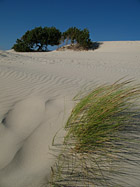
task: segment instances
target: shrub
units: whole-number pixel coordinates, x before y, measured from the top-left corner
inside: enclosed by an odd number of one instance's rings
[[[17,39],[16,44],[13,44],[15,45],[11,48],[18,52],[28,52],[32,51],[30,47],[29,48],[28,44],[23,41],[24,40]]]
[[[64,41],[66,38],[67,42],[68,40],[72,40],[71,41],[72,44],[76,42],[78,37],[78,35],[80,31],[80,30],[75,27],[70,27],[68,30],[63,33],[63,36],[62,34]]]
[[[62,37],[62,41],[66,40],[66,42],[67,44],[69,39],[71,42],[71,44],[77,43],[78,45],[84,49],[88,49],[93,47],[92,46],[93,43],[91,42],[89,31],[90,30],[86,29],[81,30],[75,27],[70,27],[68,30],[63,33]]]
[[[61,36],[61,32],[57,29],[54,27],[49,27],[51,28],[45,27],[44,29],[45,31],[48,35],[48,45],[54,46],[55,45],[59,45],[60,43]]]
[[[17,51],[25,52],[32,51],[47,51],[47,46],[49,45],[53,46],[54,45],[58,45],[60,41],[61,36],[61,32],[57,29],[54,27],[43,27],[45,28],[39,27],[37,27],[33,29],[29,31],[29,30],[20,38],[22,39],[17,39],[16,43],[13,47],[14,50]]]

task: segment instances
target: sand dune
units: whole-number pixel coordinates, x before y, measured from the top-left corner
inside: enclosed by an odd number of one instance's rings
[[[79,91],[85,87],[91,87],[91,85],[102,84],[107,82],[111,83],[123,77],[127,77],[124,79],[134,78],[139,84],[140,80],[140,41],[119,41],[115,42],[103,42],[99,49],[92,51],[56,51],[44,53],[17,53],[11,50],[7,51],[0,51],[0,119],[0,187],[32,187],[30,186],[38,187],[43,181],[43,177],[49,176],[50,168],[55,161],[53,155],[52,144],[52,140],[57,131],[63,127],[67,119],[74,104],[72,99]],[[140,170],[138,167],[133,169],[137,171],[140,177]],[[56,138],[57,143],[63,140],[60,138]],[[62,129],[59,134],[61,137],[64,132]],[[137,178],[133,183],[138,183]]]

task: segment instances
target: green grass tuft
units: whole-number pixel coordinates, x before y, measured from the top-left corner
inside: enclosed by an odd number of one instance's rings
[[[62,145],[57,147],[61,152],[54,167],[52,169],[52,175],[50,183],[50,186],[80,187],[81,186],[85,187],[92,186],[129,186],[127,180],[122,181],[121,179],[130,174],[131,166],[140,164],[139,163],[140,156],[139,155],[140,137],[138,133],[140,132],[140,125],[139,118],[140,116],[139,107],[136,107],[136,102],[139,101],[140,95],[140,85],[132,86],[132,81],[126,81],[122,82],[118,81],[111,85],[103,85],[98,87],[79,100],[72,112],[68,120],[66,126],[67,135]],[[124,165],[130,166],[127,171],[126,168],[121,168],[122,163]],[[132,160],[128,159],[131,155]]]
[[[95,149],[95,146],[101,146],[112,138],[112,134],[116,132],[118,129],[123,128],[123,124],[132,116],[127,112],[130,107],[132,107],[132,100],[136,98],[140,92],[139,86],[132,87],[127,85],[131,82],[126,80],[126,82],[111,84],[113,85],[107,85],[101,86],[97,88],[89,94],[83,98],[81,100],[74,108],[70,117],[67,123],[66,128],[68,132],[66,139],[74,137],[76,140],[75,149],[80,152],[91,151]]]

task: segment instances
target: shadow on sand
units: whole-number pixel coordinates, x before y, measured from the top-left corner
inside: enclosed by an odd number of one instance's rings
[[[100,46],[104,43],[100,42],[93,42],[91,48],[89,49],[94,50],[100,48]]]

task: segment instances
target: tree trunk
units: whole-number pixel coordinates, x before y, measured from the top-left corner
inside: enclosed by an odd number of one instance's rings
[[[38,48],[37,51],[42,52],[42,47],[44,46],[40,45],[40,47],[38,44]]]

